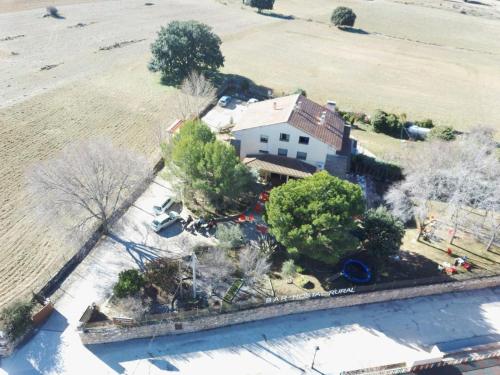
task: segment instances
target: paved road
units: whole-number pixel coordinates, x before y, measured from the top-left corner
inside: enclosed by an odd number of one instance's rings
[[[337,374],[340,370],[354,369],[428,358],[433,344],[442,345],[449,342],[470,338],[477,343],[483,337],[485,341],[500,334],[500,288],[472,292],[458,293],[400,301],[309,313],[257,322],[194,334],[188,334],[175,337],[165,337],[86,347],[81,344],[74,328],[75,322],[62,315],[67,306],[63,304],[58,305],[59,312],[53,315],[40,332],[26,345],[2,363],[3,370],[10,374],[75,374],[79,373],[110,374],[122,373],[133,374],[158,374],[173,371],[180,374],[289,374],[312,373]],[[316,359],[316,371],[309,369],[315,346],[320,346]]]
[[[165,182],[158,178],[113,228],[113,236],[102,241],[76,269],[62,285],[54,313],[38,333],[12,356],[1,363],[0,374],[117,374],[157,374],[171,371],[191,375],[213,373],[230,374],[298,374],[303,372],[333,374],[342,370],[355,369],[429,358],[448,348],[497,340],[500,333],[500,288],[392,302],[290,316],[199,333],[172,337],[164,337],[88,347],[83,346],[76,331],[78,320],[85,308],[92,302],[101,302],[108,298],[119,271],[128,267],[139,267],[149,258],[169,254],[182,254],[196,242],[210,240],[183,232],[174,226],[158,235],[146,229],[152,217],[150,208],[158,198],[167,194],[169,190]],[[317,354],[315,370],[310,369],[315,346],[321,347]]]

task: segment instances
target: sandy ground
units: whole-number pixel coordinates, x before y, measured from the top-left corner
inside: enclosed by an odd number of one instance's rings
[[[226,57],[225,72],[245,75],[261,83],[286,92],[302,86],[314,100],[335,99],[342,108],[370,112],[379,107],[390,111],[405,112],[412,118],[430,117],[465,129],[479,122],[499,126],[500,67],[500,39],[491,36],[500,35],[497,1],[483,0],[484,5],[462,4],[468,14],[461,14],[456,2],[421,0],[407,3],[386,0],[364,1],[315,0],[314,5],[302,0],[276,1],[276,14],[295,14],[296,20],[257,15],[252,9],[242,9],[240,0],[153,0],[154,6],[145,6],[143,0],[121,0],[89,1],[57,0],[50,3],[58,6],[63,19],[43,18],[46,0],[7,0],[0,3],[0,306],[37,289],[74,252],[75,247],[35,221],[29,213],[29,198],[24,191],[24,170],[33,163],[51,156],[74,139],[104,136],[119,145],[139,150],[153,159],[157,154],[155,130],[159,125],[170,124],[174,117],[169,98],[174,90],[159,85],[158,76],[147,72],[148,49],[159,27],[174,19],[197,19],[210,24],[223,39],[223,51]],[[358,13],[357,32],[342,32],[327,25],[330,10],[340,3],[350,6]],[[109,51],[98,51],[102,47],[125,41],[135,42]]]
[[[24,188],[24,172],[28,166],[37,161],[52,156],[71,140],[103,136],[118,145],[135,149],[154,159],[158,156],[156,130],[159,125],[169,126],[174,117],[168,99],[174,90],[158,84],[158,76],[147,71],[148,50],[158,28],[174,19],[199,19],[211,24],[222,35],[273,21],[250,13],[239,15],[239,11],[210,1],[163,0],[151,7],[144,6],[144,1],[128,0],[124,1],[108,1],[58,7],[66,18],[58,20],[42,18],[43,10],[38,9],[0,15],[0,39],[10,36],[25,35],[19,38],[0,42],[0,273],[0,306],[8,303],[14,298],[28,295],[51,276],[75,252],[75,246],[59,239],[58,235],[36,222],[29,213],[29,199]],[[107,51],[98,51],[100,47],[112,45],[117,42],[144,39],[143,41]],[[61,64],[49,70],[40,70],[43,66]],[[78,23],[89,24],[81,28],[69,28]],[[13,50],[20,55],[10,55]]]

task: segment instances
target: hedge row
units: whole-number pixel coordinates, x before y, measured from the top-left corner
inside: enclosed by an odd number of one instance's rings
[[[398,166],[394,164],[380,161],[372,157],[367,156],[363,154],[358,154],[353,156],[351,164],[351,171],[357,174],[364,174],[369,175],[375,179],[379,181],[385,181],[394,182],[403,179],[402,169]]]

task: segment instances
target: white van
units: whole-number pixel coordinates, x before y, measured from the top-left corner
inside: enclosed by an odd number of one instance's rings
[[[159,205],[157,205],[153,206],[153,210],[155,214],[156,215],[160,215],[166,212],[175,202],[174,198],[170,197],[166,197],[163,201],[161,201]]]

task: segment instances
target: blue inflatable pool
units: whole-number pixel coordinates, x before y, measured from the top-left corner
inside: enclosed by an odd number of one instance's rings
[[[342,275],[349,280],[355,283],[366,283],[370,282],[372,277],[370,269],[362,262],[358,260],[350,259],[345,262],[343,266]],[[354,275],[348,270],[353,268],[355,268],[361,269],[358,275]],[[360,274],[364,274],[364,276],[360,276]]]

